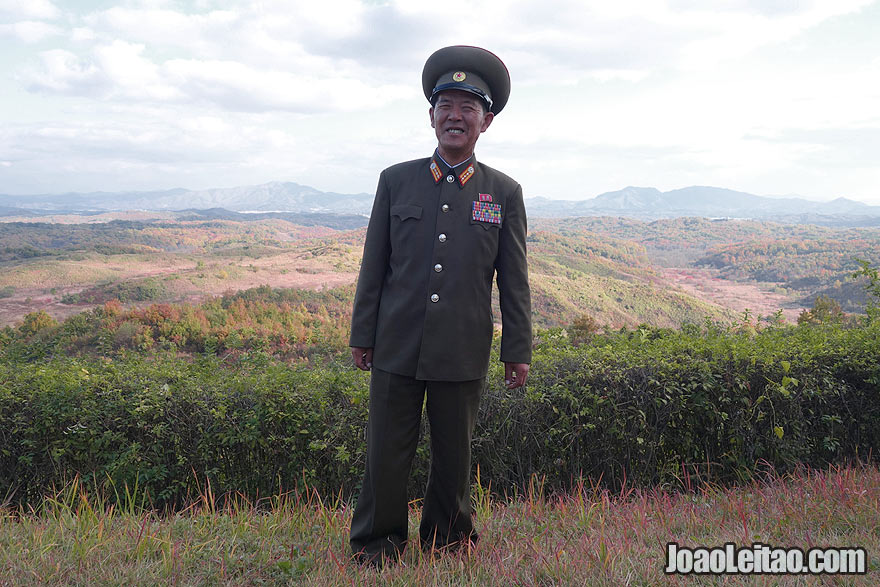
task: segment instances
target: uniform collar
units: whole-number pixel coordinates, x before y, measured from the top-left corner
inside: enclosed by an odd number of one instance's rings
[[[449,167],[436,151],[434,155],[431,159],[429,169],[435,185],[445,180],[446,177],[451,174],[457,178],[457,182],[460,188],[463,188],[468,181],[476,174],[478,168],[475,155],[472,155],[471,158],[453,168]]]

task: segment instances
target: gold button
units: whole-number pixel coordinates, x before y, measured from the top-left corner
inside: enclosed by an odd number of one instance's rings
[[[438,240],[442,243],[445,243],[447,239],[447,238],[446,234],[442,233],[438,236]]]
[[[448,204],[443,204],[441,208],[442,212],[448,212],[450,208]]]
[[[435,293],[431,295],[431,301],[435,303],[439,301],[439,299],[440,299],[438,294]]]
[[[434,269],[435,272],[441,272],[443,268],[441,264],[437,263],[439,264],[435,264]]]

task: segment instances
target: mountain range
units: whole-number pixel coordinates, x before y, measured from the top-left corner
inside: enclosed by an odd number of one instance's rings
[[[801,223],[860,226],[880,226],[880,206],[873,206],[841,197],[827,202],[817,202],[798,197],[767,197],[721,188],[705,186],[693,186],[664,192],[652,187],[631,187],[604,193],[587,200],[554,200],[540,197],[525,199],[529,215],[538,217],[611,216],[628,217],[646,220],[682,217],[734,218],[778,221],[788,223]]]
[[[559,200],[540,197],[526,198],[525,202],[529,215],[535,217],[618,216],[648,220],[689,216],[717,218],[744,218],[795,223],[843,225],[880,225],[880,207],[842,198],[827,202],[818,202],[796,197],[771,198],[717,187],[693,186],[664,192],[652,187],[630,187],[615,191],[607,192],[587,200]],[[373,194],[342,194],[322,191],[292,182],[273,182],[259,185],[203,190],[174,189],[163,191],[70,193],[22,196],[0,195],[0,215],[56,214],[62,212],[82,213],[127,210],[201,210],[221,208],[237,212],[267,212],[352,214],[369,215],[372,206]]]
[[[17,208],[34,211],[69,212],[86,212],[132,210],[201,210],[221,208],[238,212],[272,212],[369,214],[373,197],[369,194],[340,194],[320,191],[314,188],[291,182],[271,182],[261,185],[201,190],[187,190],[179,188],[162,191],[71,193],[25,196],[0,195],[0,208]]]

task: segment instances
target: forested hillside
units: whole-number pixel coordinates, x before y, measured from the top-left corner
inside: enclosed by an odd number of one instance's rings
[[[564,325],[584,315],[600,326],[615,328],[638,325],[675,326],[712,320],[731,320],[746,310],[766,317],[783,308],[783,318],[794,321],[801,309],[810,307],[818,295],[831,296],[848,312],[860,312],[866,303],[862,288],[848,277],[857,266],[854,258],[880,259],[880,229],[843,229],[746,221],[687,218],[649,222],[617,218],[533,219],[528,240],[535,324],[544,327]],[[154,303],[198,305],[213,298],[265,285],[277,288],[334,289],[355,283],[365,228],[349,229],[351,218],[320,215],[290,217],[209,211],[209,219],[194,213],[139,214],[52,217],[53,222],[0,222],[0,324],[17,324],[27,314],[40,309],[59,320],[115,300],[141,309]]]
[[[858,312],[863,310],[866,302],[863,288],[849,277],[858,267],[857,259],[880,261],[880,228],[833,228],[799,224],[782,224],[741,220],[711,220],[703,218],[682,218],[645,222],[629,219],[603,217],[570,219],[538,220],[532,224],[540,229],[563,234],[578,234],[609,239],[622,239],[643,245],[647,262],[656,267],[691,268],[711,268],[715,277],[740,283],[761,283],[772,285],[788,297],[790,306],[810,307],[818,295],[828,296],[838,301],[846,311]]]
[[[652,268],[644,247],[631,241],[608,237],[601,238],[582,232],[558,233],[547,231],[534,231],[528,237],[530,282],[532,287],[533,309],[536,324],[545,327],[569,324],[575,316],[587,315],[600,324],[612,327],[629,326],[648,323],[658,326],[678,326],[688,323],[700,323],[707,319],[719,319],[730,316],[722,308],[697,299],[676,288],[670,288],[659,273]]]

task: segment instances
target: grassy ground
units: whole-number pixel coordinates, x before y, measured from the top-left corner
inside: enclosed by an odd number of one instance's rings
[[[427,558],[416,548],[406,550],[402,563],[377,570],[359,567],[348,562],[346,542],[351,510],[338,500],[290,494],[253,504],[239,498],[214,500],[207,490],[199,502],[181,513],[163,516],[134,506],[116,507],[74,484],[45,502],[40,512],[0,511],[0,585],[91,584],[263,585],[268,584],[353,585],[558,585],[651,585],[663,583],[875,585],[880,577],[880,470],[868,466],[812,472],[784,478],[773,477],[734,490],[702,485],[683,492],[629,490],[613,496],[589,486],[562,496],[544,496],[537,484],[522,495],[502,500],[475,484],[474,500],[482,539],[472,552]],[[753,541],[780,547],[864,547],[868,556],[868,575],[835,577],[727,576],[689,578],[664,575],[666,542],[690,546],[752,545]],[[415,535],[418,513],[413,506],[410,532]]]

